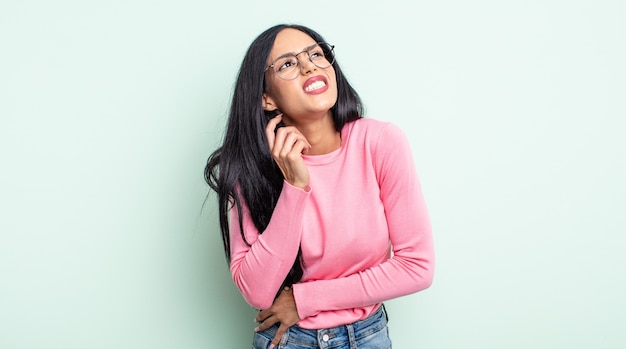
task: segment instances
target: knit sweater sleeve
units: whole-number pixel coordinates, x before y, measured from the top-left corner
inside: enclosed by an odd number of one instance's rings
[[[434,265],[434,251],[429,217],[414,164],[408,140],[402,130],[392,124],[387,124],[376,141],[372,143],[373,162],[380,189],[380,196],[384,207],[393,254],[390,259],[361,271],[342,278],[314,281],[295,284],[293,288],[298,311],[301,318],[315,315],[320,312],[360,307],[370,305],[425,289],[432,284]]]
[[[300,243],[302,228],[302,218],[309,192],[292,186],[285,182],[281,193],[267,228],[260,235],[253,222],[247,206],[242,204],[244,233],[248,244],[243,240],[238,221],[240,212],[234,206],[230,211],[230,228],[231,258],[230,269],[233,280],[246,301],[252,306],[258,309],[266,309],[270,307],[281,285],[292,266],[296,258]]]

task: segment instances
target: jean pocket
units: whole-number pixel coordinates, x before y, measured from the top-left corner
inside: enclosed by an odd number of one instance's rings
[[[269,348],[270,344],[271,344],[272,338],[267,337],[265,333],[261,332],[258,332],[254,334],[253,340],[253,344],[252,349],[265,349]]]
[[[371,332],[364,336],[356,339],[358,349],[365,349],[392,348],[392,344],[389,335],[388,329],[385,325],[385,327],[375,332],[371,333]]]

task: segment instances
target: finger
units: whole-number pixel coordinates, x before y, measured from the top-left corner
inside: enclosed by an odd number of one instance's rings
[[[280,114],[276,116],[269,120],[268,124],[266,126],[265,132],[267,137],[270,148],[271,150],[273,147],[275,136],[275,131],[276,127],[280,122],[282,119],[282,114]]]
[[[274,142],[270,145],[272,146],[271,151],[274,158],[278,158],[283,148],[285,143],[285,139],[288,134],[288,133],[285,127],[280,127],[282,128],[277,129],[275,133],[273,133],[272,140]]]
[[[270,348],[273,348],[279,344],[282,337],[286,332],[289,327],[285,325],[281,324],[278,329],[271,343]]]
[[[270,316],[258,325],[254,330],[255,332],[262,331],[263,331],[271,327],[275,324],[279,322],[279,320],[274,316]]]
[[[311,146],[310,144],[306,138],[297,128],[292,126],[289,126],[284,128],[285,129],[284,131],[290,134],[292,133],[296,135],[297,135],[298,139],[302,139],[309,147]]]
[[[307,153],[309,148],[307,144],[303,141],[301,140],[297,140],[295,144],[292,147],[290,151],[286,154],[285,153],[285,158],[289,159],[290,161],[294,161],[301,158],[301,155]],[[288,291],[284,291],[282,292],[286,292]]]
[[[271,308],[269,308],[259,312],[256,316],[255,319],[256,322],[261,322],[263,321],[272,315],[273,315],[273,311],[272,313]]]
[[[297,133],[291,132],[289,132],[284,138],[282,141],[282,145],[280,149],[279,155],[282,159],[286,157],[291,153],[294,146],[300,139],[300,137]]]
[[[298,152],[299,154],[306,155],[309,151],[311,147],[311,145],[307,142],[304,140],[300,140],[294,144],[293,150]],[[290,290],[286,290],[283,292],[285,292]]]
[[[301,154],[306,154],[311,147],[310,143],[308,141],[297,129],[293,128],[285,128],[285,130],[280,129],[276,136],[275,144],[275,148],[272,154],[276,157],[280,157],[284,158],[290,153],[291,153],[295,145],[299,142],[303,143],[303,147],[299,150],[305,149],[305,151],[300,151]]]

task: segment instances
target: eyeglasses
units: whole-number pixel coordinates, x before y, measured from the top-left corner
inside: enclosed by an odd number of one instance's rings
[[[322,69],[330,67],[334,61],[334,46],[324,42],[320,42],[308,47],[304,50],[296,54],[288,53],[280,56],[276,59],[270,65],[265,68],[265,72],[272,68],[279,77],[285,80],[292,80],[297,78],[300,73],[301,67],[298,57],[301,53],[306,53],[309,60],[312,63],[317,67]]]

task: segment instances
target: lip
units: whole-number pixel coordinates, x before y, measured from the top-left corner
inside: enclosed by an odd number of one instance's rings
[[[318,75],[310,78],[306,80],[302,87],[303,91],[307,94],[320,94],[324,92],[329,88],[327,79],[323,76]],[[306,91],[306,87],[318,81],[321,81],[326,85],[318,89],[315,89],[311,91]]]

